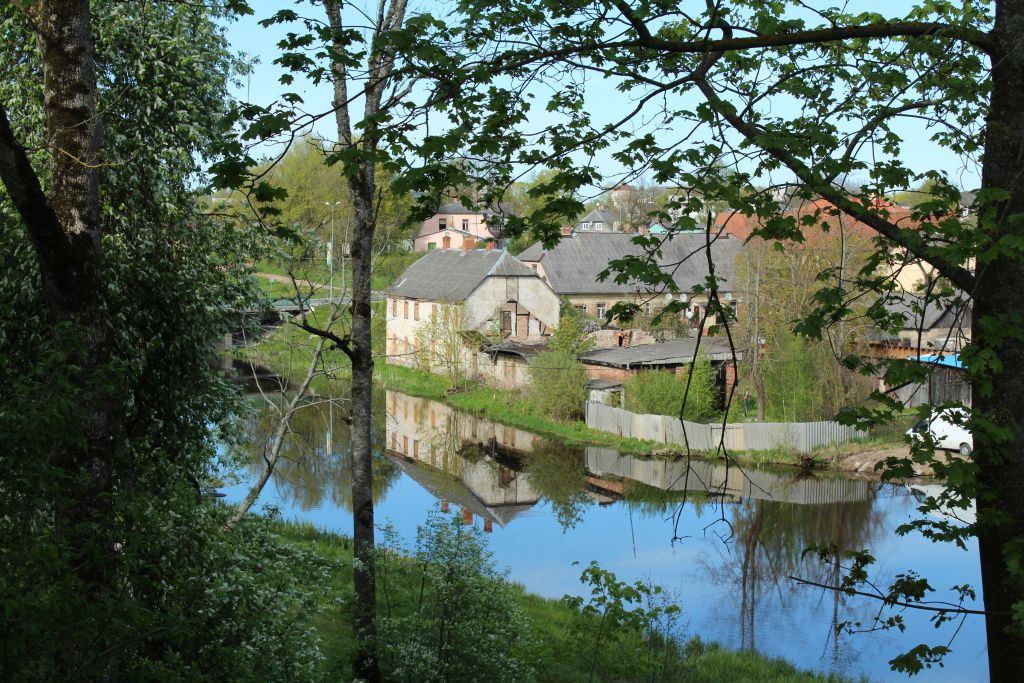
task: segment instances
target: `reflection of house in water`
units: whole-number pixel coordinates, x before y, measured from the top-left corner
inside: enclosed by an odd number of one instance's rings
[[[713,495],[737,498],[749,498],[806,505],[855,502],[868,500],[872,494],[872,484],[866,480],[839,478],[796,478],[775,472],[735,466],[727,467],[723,463],[695,460],[690,461],[689,469],[685,460],[673,461],[635,458],[621,455],[613,449],[589,447],[585,452],[587,470],[596,477],[614,477],[635,481],[666,491],[703,491]],[[599,486],[600,479],[588,478],[591,485]],[[608,492],[617,493],[617,487],[611,485]]]
[[[457,504],[469,524],[475,516],[483,519],[484,529],[490,531],[495,523],[502,527],[540,501],[542,495],[522,466],[533,454],[541,451],[545,440],[528,432],[456,411],[443,403],[388,391],[385,453],[410,477],[444,503]],[[726,466],[722,463],[693,460],[688,469],[686,462],[625,456],[612,449],[589,447],[582,454],[587,475],[585,481],[592,498],[609,503],[623,496],[623,482],[632,481],[667,492],[701,491],[717,497],[742,498],[807,505],[850,503],[870,500],[874,491],[870,481],[825,477],[797,477],[795,471],[779,472]],[[578,453],[568,459],[579,467]]]
[[[536,504],[541,498],[529,485],[526,475],[516,465],[519,458],[532,451],[536,437],[528,432],[461,413],[442,403],[390,391],[386,395],[387,414],[385,452],[395,460],[405,473],[439,499],[460,506],[468,523],[474,514],[484,519],[484,530],[490,531],[494,523],[504,526],[517,515]]]

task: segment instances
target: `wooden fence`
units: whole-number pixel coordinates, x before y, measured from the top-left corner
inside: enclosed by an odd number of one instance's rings
[[[652,414],[639,414],[594,402],[587,402],[586,407],[586,422],[589,427],[623,436],[676,445],[688,444],[690,448],[697,450],[714,450],[721,442],[731,451],[769,450],[779,448],[806,452],[820,446],[842,443],[867,436],[867,432],[831,421],[796,423],[738,423],[725,425],[724,432],[721,423],[707,424],[684,421],[669,416]]]

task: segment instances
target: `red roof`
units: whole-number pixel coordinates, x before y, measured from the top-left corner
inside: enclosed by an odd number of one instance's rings
[[[826,200],[803,201],[798,208],[784,211],[783,216],[796,218],[806,240],[825,233],[821,225],[827,225],[830,232],[838,232],[841,227],[847,236],[857,235],[869,238],[878,234],[873,228],[847,215]],[[737,211],[728,210],[719,213],[715,219],[715,227],[741,240],[747,240],[754,231],[764,225],[757,216],[747,216]],[[874,200],[873,205],[891,222],[901,227],[916,227],[919,223],[913,220],[910,210],[893,204],[886,200]],[[816,216],[814,225],[805,225],[799,222],[804,216]]]

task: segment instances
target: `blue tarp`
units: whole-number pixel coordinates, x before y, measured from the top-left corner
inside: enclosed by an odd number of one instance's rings
[[[944,354],[940,355],[930,354],[922,355],[912,358],[912,360],[917,360],[921,362],[949,367],[959,369],[964,368],[958,354]]]

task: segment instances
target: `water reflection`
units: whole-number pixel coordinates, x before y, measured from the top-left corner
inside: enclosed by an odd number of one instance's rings
[[[274,482],[284,504],[306,511],[322,507],[328,499],[335,506],[351,511],[351,484],[352,480],[350,432],[347,402],[339,400],[314,400],[295,412],[290,423],[290,431],[282,447],[282,452],[274,472]],[[250,478],[255,479],[264,468],[264,454],[278,421],[278,412],[265,402],[264,407],[255,411],[244,425],[250,465]],[[381,454],[375,453],[373,465],[373,501],[378,503],[401,476],[401,470]],[[374,438],[379,441],[382,437],[381,425],[376,425]]]

